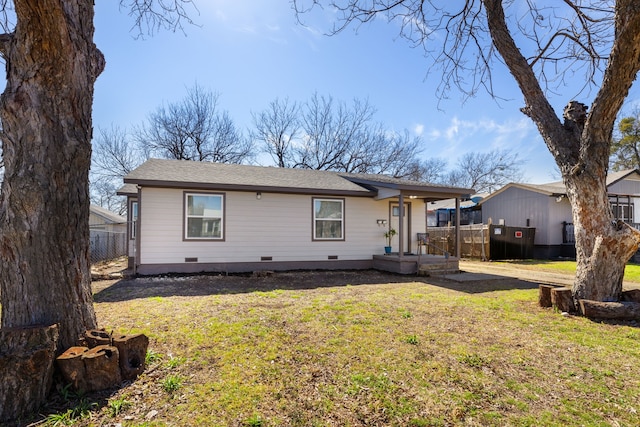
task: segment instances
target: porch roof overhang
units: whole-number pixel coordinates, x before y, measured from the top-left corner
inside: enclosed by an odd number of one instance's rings
[[[422,199],[425,203],[428,202],[448,199],[463,198],[467,198],[474,193],[473,189],[432,185],[403,183],[397,182],[386,182],[348,177],[351,181],[357,183],[370,189],[376,193],[375,200],[382,200],[392,198],[396,198],[401,196],[412,199]]]

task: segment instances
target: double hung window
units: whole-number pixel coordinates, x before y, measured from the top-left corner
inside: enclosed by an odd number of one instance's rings
[[[185,222],[184,227],[185,239],[190,240],[224,240],[224,194],[202,193],[185,193]]]
[[[329,199],[313,198],[313,240],[344,240],[344,199]]]

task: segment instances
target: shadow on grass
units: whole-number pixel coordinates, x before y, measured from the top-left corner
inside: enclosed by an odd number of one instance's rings
[[[475,275],[476,281],[472,273],[464,273],[468,280],[458,281],[440,277],[426,277],[406,276],[374,270],[341,270],[339,271],[298,271],[278,272],[262,277],[250,275],[227,275],[211,274],[207,275],[165,276],[154,276],[125,279],[100,289],[94,294],[95,302],[114,302],[131,300],[139,298],[180,296],[198,296],[236,294],[282,290],[299,290],[351,286],[418,282],[467,293],[479,293],[513,289],[535,289],[539,284],[511,278],[481,274]]]
[[[472,294],[492,292],[497,291],[538,289],[540,282],[535,282],[506,276],[481,273],[469,273],[463,272],[459,274],[455,274],[444,277],[434,277],[421,280],[434,286],[445,288],[450,290]]]

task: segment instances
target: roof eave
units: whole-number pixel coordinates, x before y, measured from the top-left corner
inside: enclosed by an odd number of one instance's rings
[[[276,186],[244,185],[215,183],[193,182],[167,181],[133,179],[125,177],[124,183],[136,184],[142,187],[185,189],[210,190],[219,190],[249,192],[261,191],[267,193],[296,194],[338,195],[361,197],[373,197],[377,194],[372,191],[363,189],[362,191],[331,189],[313,188],[280,187]]]

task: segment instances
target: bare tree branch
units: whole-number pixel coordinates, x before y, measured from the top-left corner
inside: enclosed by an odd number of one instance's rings
[[[138,37],[142,37],[145,34],[153,34],[162,29],[166,29],[172,31],[183,30],[183,23],[194,24],[194,22],[190,16],[198,13],[197,7],[192,0],[120,0],[120,8],[129,11],[129,16],[133,18],[134,22],[133,28],[138,29]]]
[[[300,136],[299,107],[297,103],[291,102],[286,98],[282,100],[277,99],[271,102],[267,109],[257,114],[252,114],[253,123],[255,130],[252,134],[252,138],[262,143],[266,152],[270,155],[278,167],[293,167],[295,163],[293,159],[293,146]]]
[[[241,134],[226,111],[219,111],[218,104],[219,94],[206,91],[195,85],[181,102],[169,104],[158,108],[154,113],[150,114],[147,123],[137,130],[135,137],[140,144],[142,149],[149,154],[167,158],[182,160],[205,161],[228,163],[240,163],[250,160],[253,152],[253,144]]]

